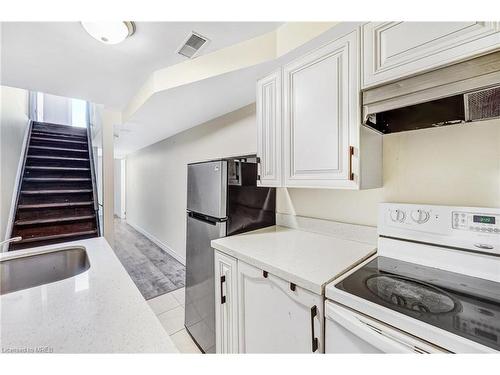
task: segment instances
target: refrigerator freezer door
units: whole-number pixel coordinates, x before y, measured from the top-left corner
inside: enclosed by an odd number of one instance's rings
[[[188,181],[187,204],[187,210],[216,218],[226,218],[227,175],[227,161],[211,161],[213,162],[198,163],[188,165]]]
[[[202,350],[207,353],[215,352],[215,297],[214,274],[214,252],[210,245],[211,240],[226,236],[226,222],[209,222],[188,214],[187,221],[186,262],[186,290],[185,313],[185,324],[186,328]]]

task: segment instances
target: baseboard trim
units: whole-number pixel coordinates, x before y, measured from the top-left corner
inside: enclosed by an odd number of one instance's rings
[[[173,249],[145,230],[136,224],[133,223],[127,220],[126,219],[126,223],[139,232],[145,236],[153,242],[158,246],[164,251],[173,257],[185,266],[186,264],[186,259],[173,250]]]

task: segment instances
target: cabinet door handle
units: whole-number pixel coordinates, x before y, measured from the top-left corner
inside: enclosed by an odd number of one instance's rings
[[[316,352],[318,349],[318,338],[315,337],[314,320],[314,319],[317,315],[317,307],[315,304],[312,308],[311,306],[311,326],[312,348],[312,352]]]
[[[220,288],[221,300],[221,304],[224,304],[226,301],[226,296],[223,295],[223,284],[225,281],[226,280],[225,275],[224,275],[220,277]]]
[[[348,176],[349,180],[353,181],[354,179],[354,175],[352,167],[352,160],[354,153],[354,148],[353,146],[349,146],[349,167]]]

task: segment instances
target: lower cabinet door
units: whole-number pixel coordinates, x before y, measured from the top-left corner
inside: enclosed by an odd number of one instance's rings
[[[215,317],[216,339],[216,353],[238,353],[238,323],[237,286],[237,268],[238,264],[236,259],[215,250]]]
[[[324,338],[323,297],[301,288],[273,275],[243,262],[238,261],[238,300],[239,322],[239,353],[320,353],[324,352],[323,336]]]

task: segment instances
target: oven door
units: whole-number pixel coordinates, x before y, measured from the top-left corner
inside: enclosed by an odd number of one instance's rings
[[[434,346],[415,337],[402,332],[394,328],[355,312],[342,306],[330,301],[325,301],[325,316],[326,320],[325,333],[325,353],[439,353],[446,352],[442,349]]]

